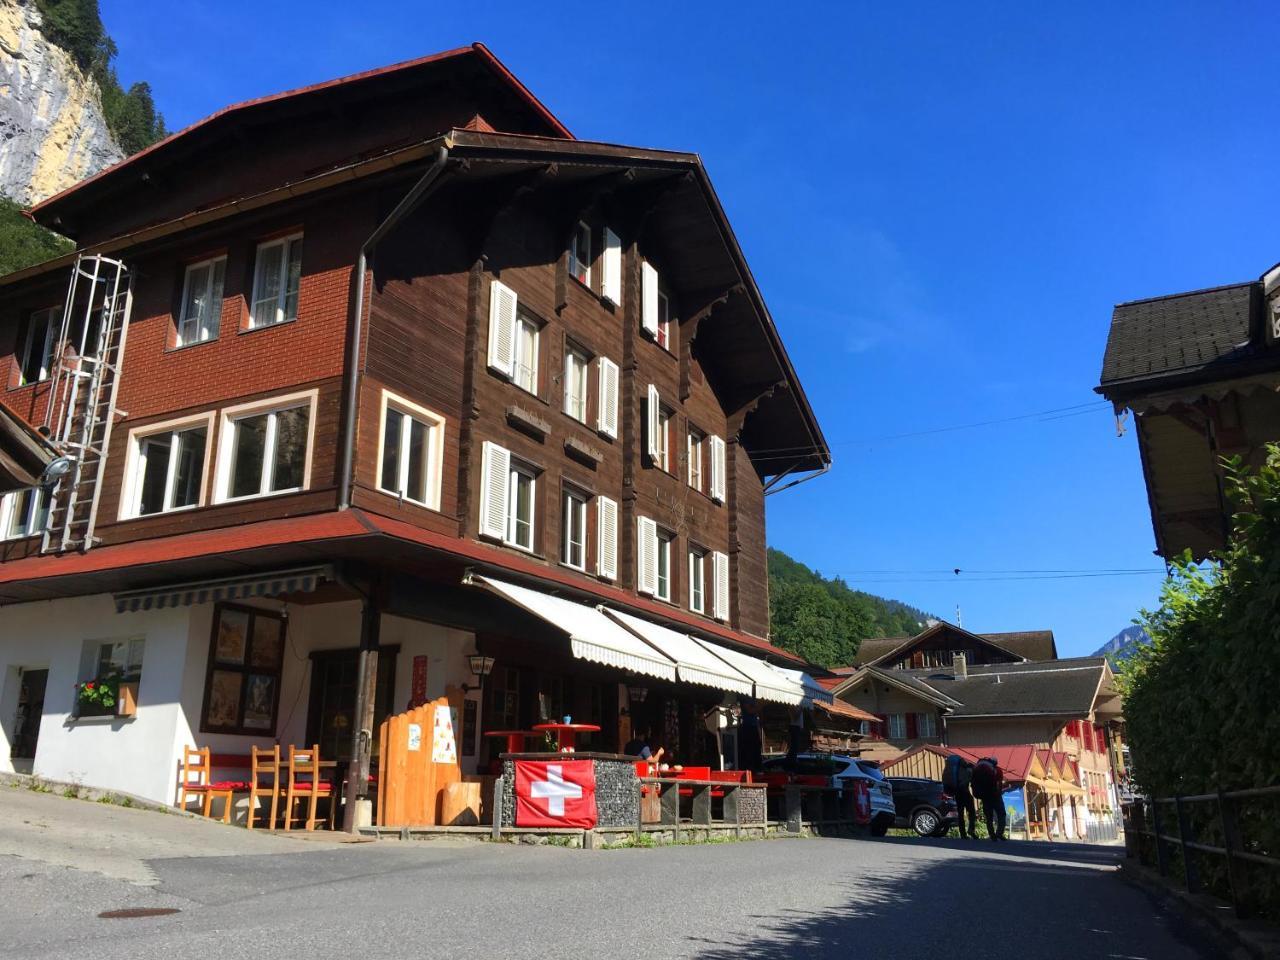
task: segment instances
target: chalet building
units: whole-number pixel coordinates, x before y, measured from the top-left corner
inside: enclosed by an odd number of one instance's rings
[[[37,206],[31,216],[77,241],[77,253],[0,278],[0,401],[31,427],[45,427],[68,469],[53,489],[29,487],[3,497],[0,521],[0,766],[172,801],[175,765],[188,743],[245,754],[250,744],[312,744],[363,774],[385,714],[455,691],[464,769],[483,769],[507,742],[484,734],[569,716],[602,727],[585,745],[612,750],[641,730],[688,763],[716,751],[706,712],[750,695],[766,704],[766,725],[786,725],[785,708],[825,696],[794,657],[769,643],[764,497],[831,464],[827,444],[698,156],[577,140],[485,47],[478,45],[229,107]],[[106,676],[123,682],[120,710],[92,717],[80,685]]]
[[[1257,280],[1119,304],[1114,309],[1098,391],[1113,404],[1118,418],[1133,414],[1158,555],[1170,559],[1189,549],[1197,561],[1225,546],[1231,511],[1224,494],[1222,458],[1234,455],[1255,466],[1262,462],[1265,444],[1280,439],[1280,268],[1277,264]]]
[[[859,663],[834,671],[842,680],[823,680],[837,699],[877,716],[879,723],[868,725],[869,738],[861,744],[863,756],[890,765],[923,745],[980,752],[1022,745],[1063,754],[1073,765],[1087,799],[1085,817],[1110,819],[1117,807],[1115,790],[1120,774],[1113,761],[1113,748],[1122,732],[1121,702],[1109,663],[1101,657],[1059,659],[1051,631],[979,635],[940,621],[910,639],[865,640],[859,649]]]

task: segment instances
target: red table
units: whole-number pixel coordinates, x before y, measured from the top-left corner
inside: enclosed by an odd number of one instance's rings
[[[505,737],[507,741],[507,753],[519,753],[524,752],[524,739],[541,736],[540,732],[533,730],[497,730],[485,732],[486,737]]]
[[[575,740],[578,733],[587,733],[600,732],[601,726],[593,724],[572,723],[568,724],[559,723],[534,724],[533,729],[540,732],[556,732],[561,752],[572,752],[576,746]]]

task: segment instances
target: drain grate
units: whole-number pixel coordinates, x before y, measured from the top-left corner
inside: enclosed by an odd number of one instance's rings
[[[176,908],[129,908],[124,909],[105,911],[97,915],[100,919],[125,919],[146,918],[170,915],[181,912]]]

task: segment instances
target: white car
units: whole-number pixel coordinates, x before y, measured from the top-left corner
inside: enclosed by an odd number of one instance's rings
[[[859,779],[867,782],[871,804],[870,832],[875,836],[884,836],[897,817],[892,787],[881,771],[877,762],[844,755],[811,753],[802,753],[792,762],[782,755],[764,760],[763,769],[767,772],[786,772],[798,775],[829,777],[833,786],[846,787],[851,780]]]

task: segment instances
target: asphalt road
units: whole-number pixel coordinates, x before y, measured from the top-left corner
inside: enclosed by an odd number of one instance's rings
[[[145,880],[132,866],[110,876],[48,856],[56,837],[28,847],[10,805],[0,807],[0,957],[156,960],[178,957],[255,958],[581,958],[789,958],[824,954],[852,958],[965,958],[1034,957],[1038,960],[1183,960],[1225,953],[1200,931],[1116,877],[1117,848],[961,841],[796,839],[673,848],[597,851],[474,843],[385,841],[340,845],[280,840],[281,848],[263,852],[252,838],[241,852],[226,853],[247,831],[137,811],[113,811],[143,832],[190,833],[189,856],[169,846],[145,863]],[[133,907],[167,907],[180,912],[146,919],[99,919],[99,912]],[[97,805],[46,797],[59,814],[93,822]],[[81,833],[76,841],[90,867],[101,857]],[[214,837],[214,857],[201,839]],[[128,860],[127,845],[112,856]]]

